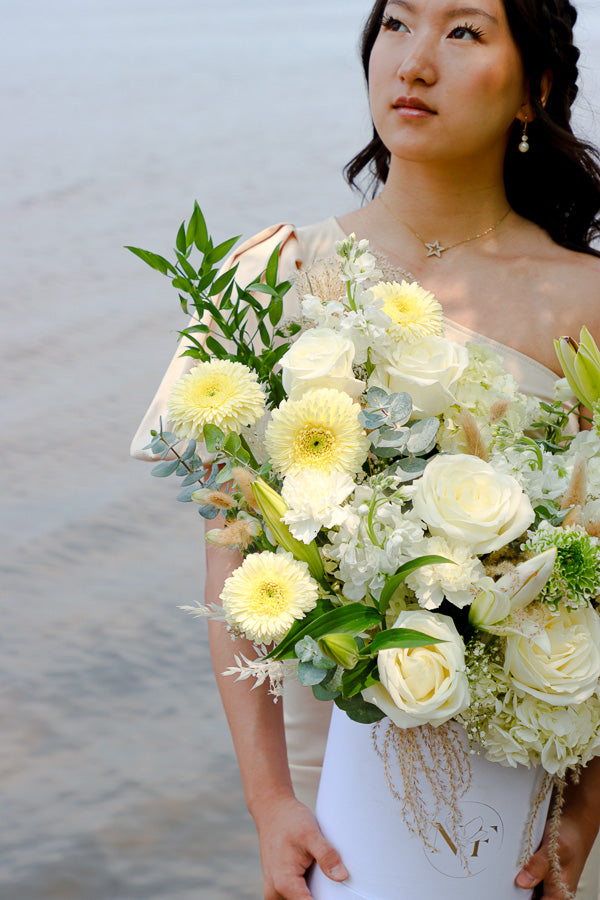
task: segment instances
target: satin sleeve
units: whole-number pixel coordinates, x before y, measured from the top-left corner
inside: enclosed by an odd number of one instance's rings
[[[264,271],[271,255],[279,244],[279,280],[290,279],[302,265],[299,243],[294,226],[290,224],[279,224],[265,230],[245,242],[226,259],[219,275],[238,265],[235,280],[241,286],[246,286],[259,278]],[[198,362],[194,357],[180,355],[187,349],[188,344],[183,343],[175,353],[144,416],[131,442],[130,455],[139,460],[154,462],[159,458],[145,447],[151,440],[151,430],[160,430],[161,419],[164,430],[170,430],[170,425],[167,414],[168,399],[174,384]],[[188,326],[199,323],[197,316],[191,316]],[[210,324],[209,316],[203,322]],[[268,295],[260,294],[265,301]]]

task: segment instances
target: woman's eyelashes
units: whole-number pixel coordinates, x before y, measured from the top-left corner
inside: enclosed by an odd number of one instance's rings
[[[473,24],[466,23],[455,27],[448,33],[448,37],[459,40],[480,40],[485,37],[485,33],[483,29]],[[382,18],[382,29],[387,31],[398,32],[408,32],[409,28],[406,24],[394,16],[387,15]]]
[[[384,30],[393,31],[408,30],[407,26],[400,20],[390,15],[385,15],[382,20],[382,27]]]

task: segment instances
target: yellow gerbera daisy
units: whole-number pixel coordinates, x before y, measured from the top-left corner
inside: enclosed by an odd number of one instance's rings
[[[234,432],[238,433],[241,427],[255,424],[262,415],[265,408],[265,396],[257,381],[257,376],[246,365],[228,360],[212,360],[197,365],[177,381],[171,392],[168,403],[168,415],[177,436],[183,439],[202,439],[204,425],[211,424],[216,425],[226,433]]]
[[[268,644],[281,640],[296,620],[301,619],[316,606],[318,594],[317,583],[309,576],[307,564],[296,560],[290,553],[263,552],[249,555],[241,566],[226,580],[221,596],[224,611],[229,624],[240,629],[248,639],[258,644]]]
[[[347,394],[328,388],[310,390],[299,399],[284,401],[273,413],[265,434],[265,447],[274,468],[283,475],[297,475],[307,469],[317,469],[324,473],[340,472],[357,473],[366,459],[370,442],[358,421],[359,407]]]
[[[411,342],[419,340],[429,335],[443,335],[442,307],[431,292],[426,291],[418,283],[405,281],[399,282],[380,282],[372,290],[374,296],[384,300],[383,311],[392,319],[392,323],[387,332],[396,340]]]

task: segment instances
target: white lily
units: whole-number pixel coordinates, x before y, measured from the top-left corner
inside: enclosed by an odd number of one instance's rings
[[[496,634],[522,634],[538,644],[544,652],[549,653],[550,649],[545,628],[549,614],[546,608],[534,603],[551,575],[556,558],[557,549],[552,547],[542,553],[516,566],[512,571],[501,578],[490,588],[482,590],[476,597],[471,606],[469,613],[469,620],[476,628]],[[529,606],[528,612],[523,611]]]

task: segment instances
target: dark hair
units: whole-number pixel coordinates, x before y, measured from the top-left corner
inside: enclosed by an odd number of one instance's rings
[[[573,28],[578,14],[569,0],[503,0],[510,29],[521,54],[536,118],[529,125],[530,152],[520,154],[517,147],[521,139],[520,123],[515,121],[506,154],[504,176],[508,200],[515,211],[544,228],[555,242],[569,249],[600,255],[589,243],[600,234],[600,156],[597,150],[574,135],[571,126],[571,108],[577,94],[579,50],[573,45]],[[357,176],[366,169],[371,180],[363,193],[375,196],[380,184],[385,183],[389,172],[390,154],[373,126],[373,139],[345,167],[344,174],[349,184],[357,189]],[[367,83],[371,52],[379,32],[387,0],[377,0],[363,30],[361,45],[361,56]],[[552,77],[552,88],[545,107],[541,100],[542,78],[548,70]]]

